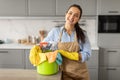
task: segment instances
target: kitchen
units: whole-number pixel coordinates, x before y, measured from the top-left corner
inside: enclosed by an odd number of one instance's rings
[[[92,47],[92,54],[91,59],[86,63],[88,63],[88,67],[90,72],[91,80],[119,80],[119,76],[116,77],[116,74],[120,72],[119,69],[119,65],[115,66],[116,67],[112,66],[113,67],[112,69],[108,66],[107,70],[106,67],[107,66],[100,65],[101,61],[101,53],[97,53],[102,51],[100,50],[105,47],[106,48],[114,49],[118,48],[117,50],[119,51],[119,47],[120,45],[118,43],[120,38],[119,37],[119,33],[114,33],[116,34],[110,33],[98,33],[98,15],[119,15],[120,13],[116,13],[116,12],[117,11],[120,11],[119,8],[119,4],[118,6],[119,1],[115,0],[112,2],[113,0],[65,0],[16,0],[0,0],[0,28],[1,26],[0,33],[0,40],[3,40],[7,43],[3,44],[0,44],[0,67],[3,68],[10,68],[30,70],[35,68],[30,63],[28,58],[29,54],[29,51],[32,46],[33,45],[19,44],[18,45],[18,40],[26,38],[30,35],[31,36],[40,36],[39,34],[39,30],[44,30],[48,32],[54,27],[63,24],[64,20],[64,15],[66,10],[70,4],[76,3],[81,5],[84,11],[83,12],[83,16],[80,22],[80,25],[88,32],[88,36],[90,40]],[[115,38],[116,38],[115,43],[110,41],[111,37],[112,35],[114,39]],[[114,13],[109,13],[106,11],[112,11],[110,10],[111,8]],[[6,57],[5,53],[9,53],[12,54]],[[99,73],[99,69],[106,69]],[[114,5],[112,7],[112,9],[108,4]],[[105,70],[111,73],[109,75]],[[105,72],[107,73],[103,75],[101,74]],[[113,76],[115,78],[111,78],[111,74]],[[6,62],[3,64],[4,60]],[[103,78],[101,79],[101,77],[105,77]],[[115,11],[114,12],[113,10],[117,10]],[[113,61],[116,62],[117,60]],[[108,38],[105,37],[107,36]],[[119,55],[118,58],[119,60]],[[58,79],[53,79],[56,80]]]

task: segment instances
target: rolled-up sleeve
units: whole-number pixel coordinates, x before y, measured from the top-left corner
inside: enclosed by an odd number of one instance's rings
[[[91,54],[91,46],[86,32],[85,34],[86,38],[85,39],[85,43],[81,44],[80,42],[80,52],[82,56],[82,62],[84,62],[88,60],[90,58]]]
[[[52,44],[52,50],[57,50],[58,48],[57,44],[59,40],[59,38],[60,30],[62,29],[58,28],[53,28],[44,39],[42,42],[47,42],[51,44]]]
[[[55,41],[53,40],[54,38],[54,29],[53,29],[48,33],[47,37],[44,38],[43,42]]]

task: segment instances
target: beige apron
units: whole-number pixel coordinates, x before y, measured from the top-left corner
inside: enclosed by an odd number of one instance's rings
[[[60,68],[62,72],[61,80],[89,80],[89,75],[87,67],[85,62],[83,63],[79,61],[70,60],[70,59],[63,57],[63,62],[61,66],[60,67]],[[62,32],[60,34],[60,38],[58,44],[58,49],[59,49],[71,52],[78,52],[80,48],[79,49],[79,44],[78,44],[76,35],[75,33],[75,38],[74,42],[61,42]]]

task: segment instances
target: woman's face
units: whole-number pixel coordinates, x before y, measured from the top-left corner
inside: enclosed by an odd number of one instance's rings
[[[80,15],[80,10],[76,7],[71,7],[66,14],[66,15],[65,19],[67,24],[71,25],[75,25],[79,20],[81,13]]]

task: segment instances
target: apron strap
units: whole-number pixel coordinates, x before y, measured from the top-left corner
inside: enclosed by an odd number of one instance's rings
[[[75,32],[74,37],[74,41],[77,42],[78,42],[77,39],[77,35],[75,30],[74,34]]]
[[[63,28],[60,33],[58,42],[61,42],[61,39],[64,28]]]

